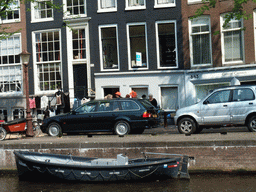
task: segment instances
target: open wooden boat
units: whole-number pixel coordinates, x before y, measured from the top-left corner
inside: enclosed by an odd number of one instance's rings
[[[162,153],[144,153],[144,158],[134,159],[128,159],[128,157],[121,154],[118,154],[116,159],[104,158],[97,158],[79,157],[68,155],[63,155],[42,153],[23,151],[14,151],[19,178],[23,180],[34,178],[44,178],[59,179],[75,181],[124,181],[146,179],[154,179],[156,180],[172,178],[182,178],[189,179],[189,176],[187,168],[188,162],[188,156]],[[158,158],[150,158],[145,155],[157,155]],[[159,158],[159,155],[163,155],[162,157]]]

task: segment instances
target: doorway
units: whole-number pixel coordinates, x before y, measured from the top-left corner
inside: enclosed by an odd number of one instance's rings
[[[88,96],[87,77],[87,68],[86,64],[79,64],[77,65],[73,65],[73,69],[74,83],[74,97],[76,98],[81,99]]]

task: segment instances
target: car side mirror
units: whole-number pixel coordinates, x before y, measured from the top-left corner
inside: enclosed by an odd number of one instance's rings
[[[75,111],[71,111],[72,116],[73,115],[77,114],[77,112]]]
[[[209,104],[208,103],[208,101],[206,100],[202,103],[205,105]]]

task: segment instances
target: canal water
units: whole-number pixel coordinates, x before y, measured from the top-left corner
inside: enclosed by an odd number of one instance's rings
[[[170,179],[162,181],[141,182],[109,183],[99,183],[95,184],[91,183],[79,183],[57,182],[41,182],[23,181],[19,181],[18,175],[14,173],[10,174],[2,173],[0,176],[0,192],[68,192],[115,192],[113,191],[122,192],[189,192],[252,192],[256,191],[256,173],[251,173],[223,174],[217,173],[205,174],[207,173],[199,174],[190,174],[191,178],[190,180],[178,180]]]

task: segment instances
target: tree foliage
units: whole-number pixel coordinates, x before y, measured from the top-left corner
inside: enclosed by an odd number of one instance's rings
[[[243,19],[247,20],[252,17],[252,14],[250,12],[248,15],[244,9],[244,5],[245,5],[250,1],[256,3],[256,0],[232,0],[233,2],[233,7],[231,11],[226,14],[225,15],[224,17],[225,21],[223,25],[223,27],[226,27],[230,20],[235,19],[239,20],[243,18]],[[215,8],[217,2],[222,1],[220,0],[202,0],[203,4],[196,12],[194,18],[198,17],[202,15],[207,11]]]

